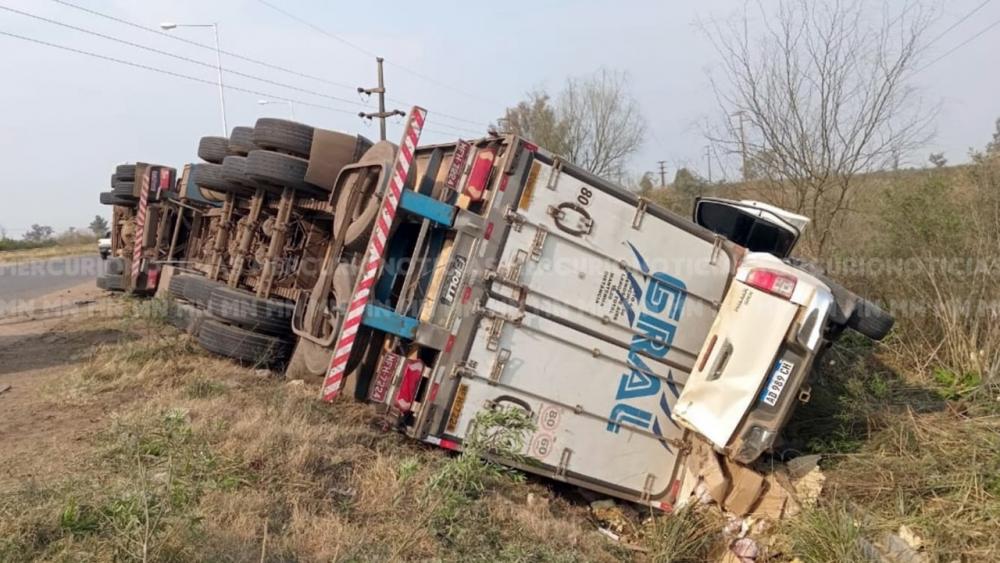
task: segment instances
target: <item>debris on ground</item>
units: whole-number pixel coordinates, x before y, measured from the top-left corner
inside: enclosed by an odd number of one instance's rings
[[[0,386],[0,394],[2,394],[8,391],[13,387],[9,384],[7,385]]]

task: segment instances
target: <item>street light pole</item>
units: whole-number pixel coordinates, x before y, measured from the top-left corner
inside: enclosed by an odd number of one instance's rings
[[[218,23],[204,24],[179,24],[168,22],[160,23],[160,26],[163,30],[168,31],[181,27],[205,28],[209,27],[213,28],[217,55],[218,84],[221,110],[221,116],[223,128],[223,136],[228,136],[229,132],[227,121],[226,112],[224,90],[222,59],[222,54]]]
[[[212,24],[214,32],[216,44],[218,75],[218,83],[222,118],[223,130],[223,136],[228,136],[229,132],[227,123],[225,101],[223,78],[222,57],[221,47],[219,35],[219,28],[217,23]]]

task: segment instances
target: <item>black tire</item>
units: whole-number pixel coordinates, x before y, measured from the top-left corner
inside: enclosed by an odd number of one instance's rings
[[[250,152],[258,148],[253,141],[253,135],[254,129],[251,127],[234,127],[229,138],[229,155],[245,156]]]
[[[135,199],[131,197],[125,197],[117,195],[112,191],[100,193],[99,199],[101,204],[108,205],[115,205],[129,207],[134,207],[136,203]]]
[[[199,276],[189,276],[184,286],[183,295],[186,300],[201,308],[206,308],[208,304],[211,293],[215,288],[224,287],[221,283]]]
[[[291,321],[294,305],[283,301],[259,298],[255,295],[248,292],[227,287],[218,287],[212,291],[208,303],[208,312],[213,316],[241,327],[256,332],[281,336],[291,334]]]
[[[209,136],[201,138],[198,149],[198,156],[207,163],[220,164],[228,153],[229,147],[229,138]]]
[[[247,189],[232,182],[228,181],[224,175],[223,165],[219,164],[205,163],[199,163],[192,166],[190,174],[191,181],[194,181],[197,186],[202,189],[215,191],[223,193],[246,193]]]
[[[103,274],[99,276],[98,275],[96,283],[98,288],[113,291],[124,291],[124,280],[122,275],[115,275]]]
[[[314,128],[307,125],[287,120],[271,118],[259,118],[256,123],[253,132],[253,141],[259,148],[283,152],[299,157],[308,159],[310,155],[314,132]]]
[[[300,191],[315,192],[319,189],[305,182],[305,177],[308,166],[308,161],[302,158],[267,150],[254,150],[246,158],[246,175],[252,180],[262,184],[280,188],[289,187]]]
[[[228,182],[235,185],[242,186],[247,194],[252,194],[256,189],[257,183],[246,174],[246,165],[247,157],[234,155],[225,157],[222,167],[222,174],[224,179]]]
[[[127,198],[136,199],[134,192],[134,182],[131,181],[117,180],[112,192],[115,195],[121,198]]]
[[[120,257],[109,258],[106,264],[106,274],[117,276],[123,276],[125,269],[125,260]]]
[[[345,189],[340,191],[336,202],[333,233],[336,237],[342,230],[344,221],[349,221],[344,238],[344,247],[350,250],[362,250],[367,242],[380,210],[381,201],[373,191],[369,189],[359,194],[351,205],[351,191]],[[375,183],[371,183],[367,188],[374,188]]]
[[[269,365],[281,362],[288,357],[291,347],[289,340],[254,332],[213,320],[205,319],[201,325],[198,336],[198,343],[208,351],[246,363],[254,365]]]
[[[168,295],[175,299],[185,299],[185,290],[188,280],[196,276],[176,274],[171,278],[168,288]]]
[[[130,181],[134,181],[135,177],[136,170],[136,166],[133,164],[125,164],[121,165],[117,165],[115,175],[119,180]]]
[[[859,299],[848,321],[848,326],[867,337],[877,341],[882,340],[890,331],[894,324],[894,317],[869,300]]]

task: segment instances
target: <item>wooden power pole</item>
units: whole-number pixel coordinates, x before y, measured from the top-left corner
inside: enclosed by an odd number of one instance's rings
[[[666,187],[666,161],[660,160],[659,162],[658,160],[660,179],[661,177],[661,187]]]

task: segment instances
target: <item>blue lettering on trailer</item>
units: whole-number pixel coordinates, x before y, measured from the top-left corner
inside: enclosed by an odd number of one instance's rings
[[[638,266],[648,281],[645,289],[630,271],[626,273],[639,312],[634,311],[629,300],[618,291],[618,297],[625,311],[630,326],[640,332],[632,337],[627,358],[629,370],[621,376],[615,397],[617,404],[612,408],[606,430],[617,434],[624,423],[650,431],[663,438],[660,416],[624,401],[660,394],[659,407],[669,423],[676,426],[670,415],[671,410],[667,392],[676,400],[680,391],[669,368],[665,380],[667,391],[661,390],[661,380],[649,366],[643,357],[664,358],[670,350],[684,306],[686,295],[686,285],[680,280],[663,272],[650,273],[650,267],[640,252],[631,243],[627,243],[635,256]],[[669,451],[673,451],[664,439],[661,443]]]

